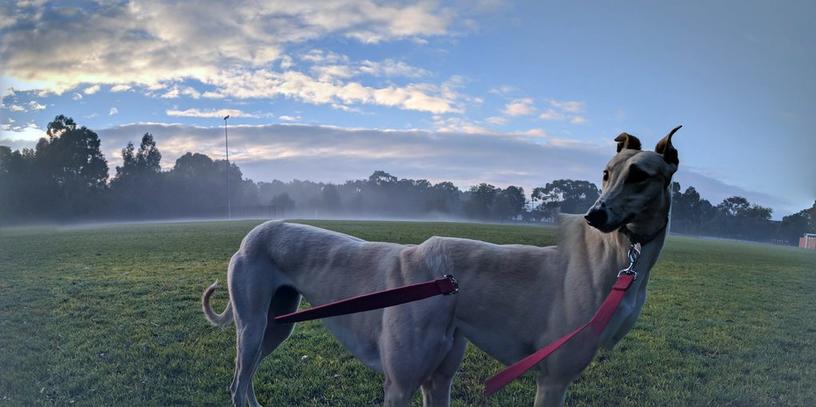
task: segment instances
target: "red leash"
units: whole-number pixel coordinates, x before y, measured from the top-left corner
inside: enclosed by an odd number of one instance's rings
[[[602,333],[635,277],[630,274],[622,274],[615,283],[611,291],[591,320],[582,326],[568,334],[552,342],[539,350],[508,367],[485,382],[485,395],[490,396],[540,362],[588,327],[591,327],[597,337]]]
[[[300,311],[275,317],[275,321],[279,322],[290,323],[336,316],[378,309],[420,300],[433,296],[455,294],[458,290],[458,283],[452,275],[447,275],[442,278],[430,281],[362,295],[340,300]]]
[[[509,366],[485,382],[485,395],[490,396],[512,381],[519,377],[536,365],[588,327],[592,327],[592,332],[599,337],[610,320],[631,284],[637,277],[634,267],[640,254],[640,245],[630,245],[628,256],[630,263],[626,269],[620,271],[617,279],[606,298],[590,321],[566,335],[552,342],[530,355]]]

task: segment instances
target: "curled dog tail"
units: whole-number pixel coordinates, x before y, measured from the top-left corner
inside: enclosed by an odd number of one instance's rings
[[[219,286],[217,279],[212,285],[205,289],[202,295],[202,309],[207,320],[214,326],[219,327],[223,327],[233,321],[233,314],[231,300],[227,305],[225,309],[221,314],[217,314],[212,308],[210,304],[210,298],[213,293]]]

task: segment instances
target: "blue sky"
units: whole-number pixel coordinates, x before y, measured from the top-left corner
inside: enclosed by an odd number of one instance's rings
[[[222,115],[231,114],[231,154],[248,176],[256,180],[301,178],[337,182],[366,176],[379,168],[401,177],[452,180],[462,188],[481,181],[530,188],[564,176],[599,181],[602,168],[615,149],[612,139],[623,130],[636,135],[649,147],[677,123],[685,126],[674,140],[682,158],[678,181],[695,186],[714,203],[736,193],[775,209],[775,218],[811,205],[816,196],[816,173],[813,166],[816,138],[806,120],[816,115],[816,34],[810,25],[816,6],[813,2],[528,2],[480,1],[397,3],[368,1],[197,2],[186,6],[158,0],[125,2],[47,1],[4,2],[0,7],[0,65],[2,84],[0,143],[18,148],[34,145],[48,121],[61,112],[98,132],[112,169],[119,161],[118,150],[148,130],[156,137],[167,168],[185,151],[198,151],[222,158]]]

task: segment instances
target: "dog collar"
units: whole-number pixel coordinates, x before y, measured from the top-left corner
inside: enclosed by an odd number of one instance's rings
[[[667,219],[663,226],[655,232],[651,234],[638,234],[633,232],[625,225],[619,228],[619,231],[629,238],[629,239],[632,244],[638,243],[644,245],[652,241],[667,228],[669,223]]]

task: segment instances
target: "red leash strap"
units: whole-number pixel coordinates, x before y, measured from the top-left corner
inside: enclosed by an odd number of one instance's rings
[[[485,382],[485,395],[490,396],[540,362],[573,338],[577,334],[590,327],[596,336],[600,336],[631,284],[636,278],[635,274],[621,273],[605,300],[590,321],[568,334],[554,341],[532,354],[509,366]]]
[[[276,322],[291,323],[342,315],[378,309],[415,301],[438,295],[455,294],[458,290],[458,285],[454,277],[449,274],[441,278],[429,281],[362,295],[340,300],[300,311],[275,317]]]

